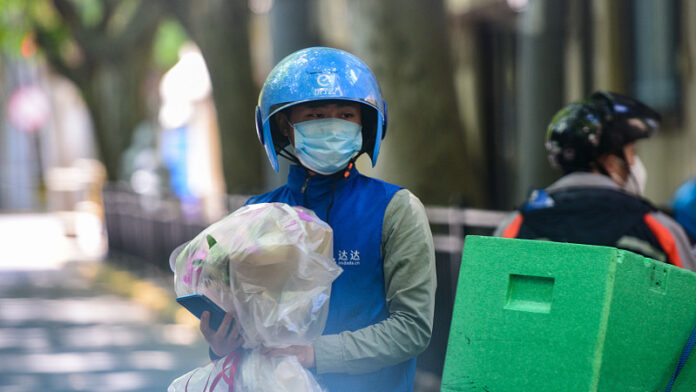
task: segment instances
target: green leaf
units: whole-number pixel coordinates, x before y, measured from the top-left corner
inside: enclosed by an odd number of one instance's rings
[[[179,59],[178,53],[181,46],[189,39],[183,27],[176,20],[170,19],[162,22],[158,28],[154,42],[153,49],[153,56],[155,65],[163,70],[167,70],[177,63]]]
[[[212,236],[208,234],[207,236],[206,234],[206,238],[209,248],[212,248],[218,242]]]

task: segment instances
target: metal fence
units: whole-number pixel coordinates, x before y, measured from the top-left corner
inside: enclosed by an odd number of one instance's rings
[[[105,221],[111,261],[129,263],[128,267],[138,267],[170,273],[168,258],[173,249],[194,237],[213,222],[201,218],[200,214],[188,213],[185,205],[175,197],[149,196],[137,194],[118,184],[106,184],[103,190],[103,200]],[[233,211],[242,206],[248,198],[247,196],[229,196],[225,201],[227,211]],[[133,262],[141,265],[134,266]]]
[[[171,197],[150,197],[139,195],[117,185],[109,184],[104,188],[103,197],[105,217],[111,260],[118,263],[127,263],[127,268],[147,268],[171,275],[168,260],[170,252],[180,244],[191,239],[212,223],[195,216],[189,216],[178,199]],[[429,347],[419,358],[419,368],[439,376],[442,371],[460,264],[465,238],[469,234],[490,235],[508,212],[500,211],[430,206],[426,211],[431,226],[436,253],[436,268],[438,283],[433,333]],[[233,211],[242,206],[248,196],[229,196],[225,202],[227,211]]]

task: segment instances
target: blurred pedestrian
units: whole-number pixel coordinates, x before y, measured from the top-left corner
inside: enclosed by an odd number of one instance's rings
[[[546,148],[551,165],[563,169],[564,176],[545,189],[534,190],[526,203],[499,226],[494,235],[510,238],[541,239],[563,242],[611,246],[624,249],[684,268],[696,269],[696,260],[690,250],[687,238],[681,226],[642,197],[647,177],[646,170],[636,152],[636,142],[649,137],[659,129],[660,115],[638,100],[614,93],[599,91],[582,101],[572,103],[561,109],[553,118],[547,129]]]
[[[278,154],[292,162],[286,184],[270,192],[251,198],[248,203],[279,202],[310,208],[333,228],[334,236],[334,260],[345,270],[332,285],[328,318],[323,335],[310,346],[296,346],[270,351],[270,355],[294,354],[305,367],[312,369],[320,383],[330,391],[409,391],[413,389],[416,362],[415,357],[427,347],[432,331],[436,282],[432,236],[424,208],[419,199],[406,189],[359,174],[354,163],[365,152],[375,166],[386,130],[387,112],[377,81],[368,67],[357,57],[338,49],[315,47],[298,51],[283,59],[270,73],[261,91],[256,116],[258,136],[274,169],[278,170]],[[226,330],[211,333],[203,318],[201,327],[215,354],[224,356],[236,347],[236,332],[225,338]]]

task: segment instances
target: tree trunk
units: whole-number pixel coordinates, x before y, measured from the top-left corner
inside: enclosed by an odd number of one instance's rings
[[[134,49],[134,52],[141,52],[140,56],[133,55],[119,63],[110,63],[96,64],[89,75],[86,75],[86,81],[80,87],[94,125],[96,139],[102,160],[107,172],[108,180],[113,181],[119,179],[121,175],[121,157],[124,151],[130,146],[133,133],[137,126],[147,118],[144,95],[144,84],[146,73],[146,68],[149,61],[149,47],[145,49]]]
[[[560,174],[554,171],[549,164],[544,146],[546,130],[551,118],[564,104],[564,34],[566,15],[564,2],[553,0],[536,0],[530,2],[523,16],[520,38],[520,69],[518,95],[519,107],[518,144],[516,200],[523,201],[532,189],[546,186]]]
[[[256,136],[254,118],[257,90],[253,83],[250,60],[248,26],[249,11],[246,0],[212,0],[200,2],[183,0],[172,3],[176,15],[200,49],[209,70],[220,132],[221,148],[224,177],[227,193],[254,193],[261,190],[263,181],[261,165],[265,159]]]
[[[119,2],[113,1],[104,2],[101,22],[86,26],[73,2],[65,0],[53,0],[53,5],[60,19],[58,23],[50,29],[39,23],[35,24],[37,39],[53,69],[76,84],[80,90],[91,115],[100,156],[107,172],[107,178],[112,181],[119,178],[122,152],[129,146],[133,132],[138,124],[146,119],[146,111],[144,86],[154,37],[161,13],[160,9],[152,2],[144,0],[137,3],[133,12],[118,14],[126,17],[116,29],[109,23],[118,11]],[[60,38],[68,31],[81,55],[68,61],[65,56],[64,43]]]
[[[387,134],[381,149],[376,174],[380,177],[408,188],[428,204],[467,204],[484,207],[485,190],[481,185],[485,179],[485,173],[475,173],[467,157],[464,134],[458,117],[445,13],[442,0],[360,0],[352,4],[355,42],[354,53],[369,65],[378,78],[389,110]]]

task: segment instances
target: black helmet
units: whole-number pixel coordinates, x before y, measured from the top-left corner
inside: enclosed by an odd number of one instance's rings
[[[554,116],[547,129],[546,146],[549,160],[553,166],[562,168],[565,173],[576,171],[589,171],[596,168],[596,160],[601,154],[609,153],[623,157],[622,149],[626,145],[639,139],[650,137],[659,127],[660,115],[648,106],[632,98],[614,93],[598,91],[584,101],[572,103],[563,108]]]

